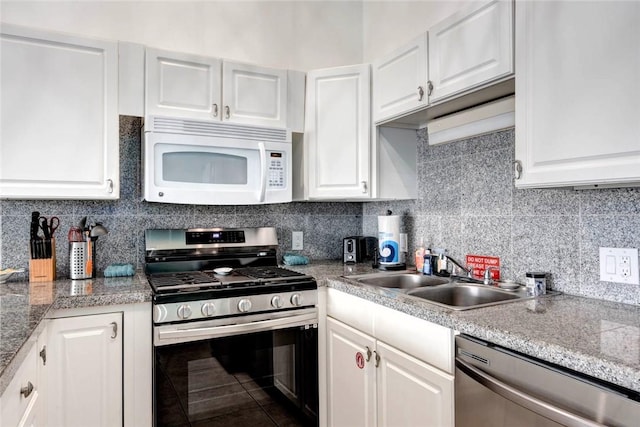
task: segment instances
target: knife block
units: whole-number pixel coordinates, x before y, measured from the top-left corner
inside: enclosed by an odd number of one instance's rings
[[[56,262],[55,239],[51,238],[51,258],[39,259],[29,259],[29,282],[43,282],[54,281],[56,278]]]

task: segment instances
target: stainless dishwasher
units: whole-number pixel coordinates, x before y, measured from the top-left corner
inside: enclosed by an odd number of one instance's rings
[[[498,427],[599,426],[640,426],[640,394],[537,360],[472,337],[462,335],[456,337],[455,408],[455,426],[460,427],[481,427],[485,426]]]

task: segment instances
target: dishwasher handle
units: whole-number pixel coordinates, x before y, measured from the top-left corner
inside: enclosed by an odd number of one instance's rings
[[[569,427],[603,427],[604,425],[572,413],[529,395],[497,379],[490,376],[481,370],[456,357],[456,368],[461,371],[475,381],[499,395],[519,405],[545,417]]]

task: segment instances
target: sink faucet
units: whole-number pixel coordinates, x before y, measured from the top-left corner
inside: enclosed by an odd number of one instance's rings
[[[495,268],[493,267],[487,267],[484,272],[483,279],[484,286],[485,285],[494,285],[494,280],[493,282],[491,271]]]
[[[465,276],[469,278],[473,278],[472,275],[472,270],[467,268],[457,261],[451,257],[447,255],[442,255],[445,259],[445,260],[453,265],[452,271],[452,275],[455,276],[460,276],[457,273],[456,269],[462,270],[464,272]]]

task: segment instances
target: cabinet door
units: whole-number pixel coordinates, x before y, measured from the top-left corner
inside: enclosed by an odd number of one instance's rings
[[[378,341],[376,350],[380,360],[377,372],[377,402],[378,424],[382,426],[437,426],[442,427],[454,425],[454,411],[453,376],[449,375],[382,342]]]
[[[106,314],[52,319],[48,325],[49,333],[47,365],[49,369],[48,408],[48,421],[51,426],[111,426],[122,425],[123,380],[122,375],[122,313],[110,313]]]
[[[2,24],[0,53],[0,100],[0,197],[32,199],[117,199],[119,195],[119,161],[118,84],[118,58],[117,43],[58,34]]]
[[[376,391],[374,350],[376,342],[373,338],[331,318],[327,318],[327,407],[328,413],[327,424],[334,427],[341,427],[376,426],[375,395]]]
[[[219,120],[221,116],[221,63],[219,59],[147,48],[146,52],[145,85],[145,115],[166,115],[174,117],[182,117],[198,119],[214,119]]]
[[[223,119],[230,122],[272,127],[287,128],[287,71],[224,61],[223,66]]]
[[[308,196],[312,199],[357,199],[370,197],[370,72],[368,64],[310,71],[308,75],[305,135],[305,159],[308,176]]]
[[[2,425],[13,426],[23,426],[28,425],[33,422],[34,418],[38,419],[38,411],[40,403],[40,384],[37,375],[37,346],[34,345],[16,371],[14,376],[3,393],[0,402],[0,421],[2,421]],[[26,391],[29,387],[31,391]]]
[[[492,0],[475,3],[470,7],[455,14],[429,29],[429,77],[433,87],[429,102],[432,103],[448,96],[489,82],[513,73],[513,0]]]
[[[427,85],[428,77],[427,34],[424,33],[407,44],[373,63],[373,118],[376,123],[428,105],[428,90]]]
[[[522,177],[516,180],[517,187],[540,187],[609,184],[622,184],[640,181],[640,83],[640,2],[519,2],[516,11],[516,46],[517,50],[516,101],[516,158],[522,164]]]

